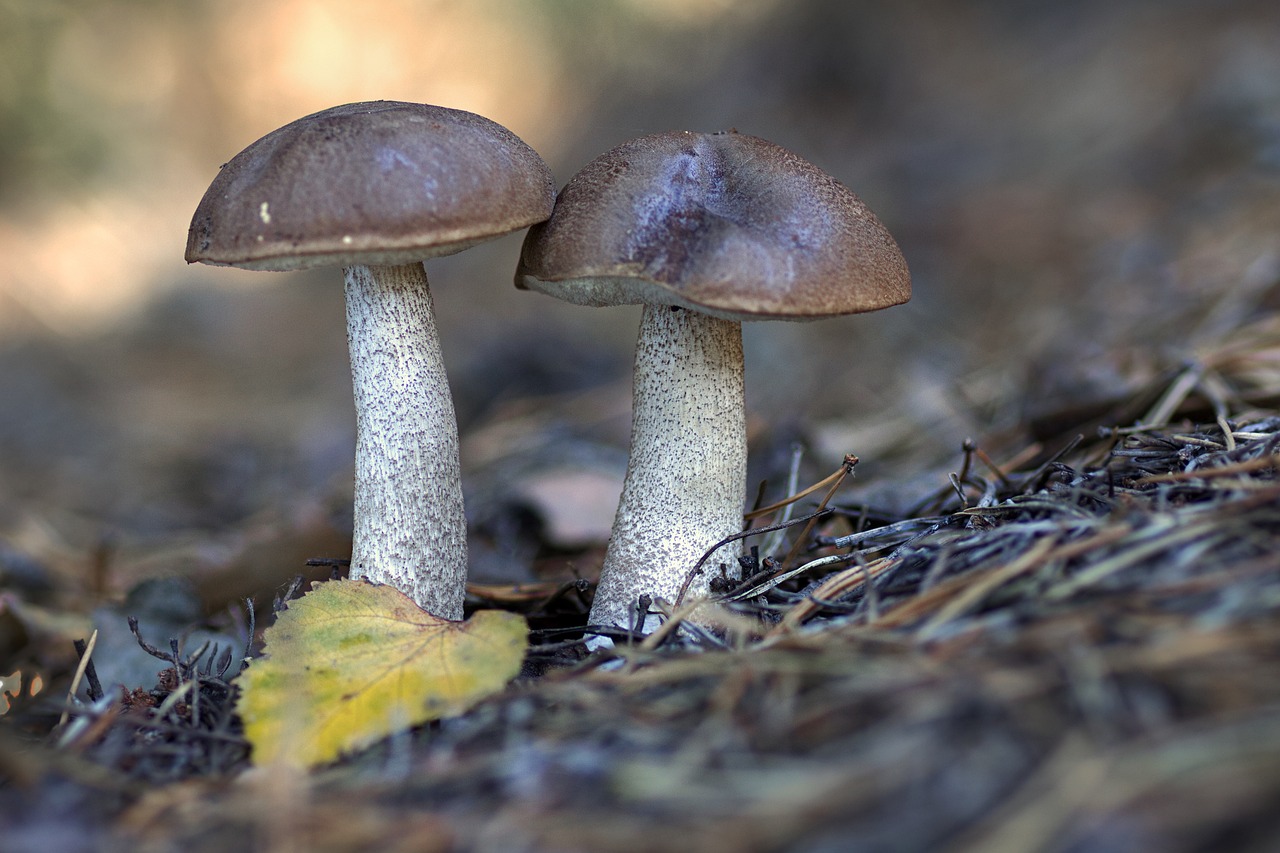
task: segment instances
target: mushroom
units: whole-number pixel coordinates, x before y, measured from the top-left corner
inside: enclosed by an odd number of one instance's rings
[[[554,199],[554,180],[540,156],[507,129],[476,114],[430,105],[380,101],[342,105],[299,119],[254,142],[221,169],[195,211],[186,246],[186,261],[276,271],[338,265],[345,269],[348,334],[357,421],[352,576],[395,585],[431,613],[449,619],[461,619],[467,566],[466,526],[459,472],[457,426],[441,355],[423,260],[453,253],[548,218]]]
[[[777,319],[801,320],[872,311],[908,301],[911,281],[902,253],[886,229],[849,189],[796,154],[765,140],[738,133],[667,132],[633,139],[591,161],[561,190],[550,220],[533,227],[525,238],[515,284],[589,307],[644,304],[634,366],[633,415],[629,464],[590,618],[592,625],[632,627],[643,595],[675,602],[694,567],[712,547],[742,530],[746,461],[741,321]],[[737,567],[738,542],[724,545],[708,563]],[[711,572],[705,569],[690,583],[686,596],[707,596]],[[645,631],[657,627],[656,613],[638,622]]]

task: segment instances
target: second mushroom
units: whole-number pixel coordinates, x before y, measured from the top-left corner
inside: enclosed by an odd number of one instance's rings
[[[745,134],[670,132],[633,139],[591,161],[562,189],[550,220],[532,228],[525,241],[515,283],[573,303],[594,306],[644,304],[634,366],[633,416],[629,465],[590,619],[593,625],[653,630],[659,617],[637,610],[645,596],[673,602],[706,551],[742,529],[747,459],[741,321],[776,319],[802,320],[872,311],[908,301],[911,277],[899,248],[884,226],[848,188],[804,159],[775,144]],[[724,563],[737,573],[737,542],[724,546],[688,587],[687,598],[706,597],[713,568]]]

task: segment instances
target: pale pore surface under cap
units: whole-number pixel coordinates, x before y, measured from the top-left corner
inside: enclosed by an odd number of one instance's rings
[[[627,474],[597,592],[589,618],[591,623],[629,627],[637,598],[644,594],[674,602],[688,573],[713,544],[740,531],[746,483],[746,433],[744,409],[743,353],[740,324],[669,306],[645,306],[635,358],[632,442]],[[685,600],[707,596],[709,579],[727,562],[731,577],[737,577],[740,543],[734,541],[717,551],[690,585]],[[655,616],[645,627],[651,630],[658,624]]]
[[[467,565],[466,525],[460,481],[456,420],[435,326],[431,295],[422,263],[391,267],[352,266],[345,270],[348,334],[357,420],[357,438],[354,513],[355,523],[351,576],[394,585],[433,615],[456,620],[462,619]]]

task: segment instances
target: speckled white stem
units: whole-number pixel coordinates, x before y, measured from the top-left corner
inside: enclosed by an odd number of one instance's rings
[[[635,603],[642,593],[674,602],[688,573],[713,544],[742,530],[746,477],[746,441],[741,324],[670,306],[645,306],[635,358],[631,449],[627,474],[590,619],[591,623],[627,627],[634,622]],[[731,577],[738,577],[740,545],[735,541],[715,553],[689,587],[685,601],[708,595],[708,583],[726,563]],[[644,627],[649,631],[657,626],[657,616],[651,616]]]
[[[348,334],[357,420],[353,551],[350,576],[394,585],[434,615],[453,620],[462,619],[467,563],[466,527],[460,479],[456,420],[436,332],[431,295],[422,263],[382,267],[353,266],[345,269]]]

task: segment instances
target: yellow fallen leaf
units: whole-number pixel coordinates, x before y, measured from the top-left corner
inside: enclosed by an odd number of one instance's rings
[[[266,658],[255,661],[238,679],[242,693],[237,703],[256,764],[282,762],[307,767],[329,761],[419,723],[459,713],[497,691],[519,672],[527,642],[527,625],[520,615],[488,610],[478,612],[468,622],[453,622],[430,615],[393,587],[360,580],[338,580],[318,584],[301,600],[293,601],[264,634]]]

